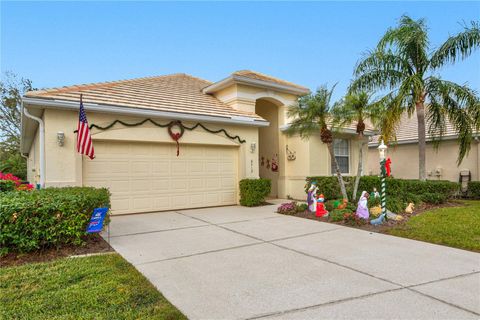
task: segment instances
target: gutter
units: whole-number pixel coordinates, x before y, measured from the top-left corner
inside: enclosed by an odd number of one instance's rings
[[[269,121],[261,120],[256,120],[252,118],[240,116],[233,116],[224,118],[220,117],[182,113],[127,107],[116,106],[112,105],[88,103],[83,103],[85,110],[103,113],[111,113],[136,116],[157,117],[171,119],[193,121],[204,121],[214,123],[222,123],[260,127],[266,127],[270,125]],[[33,98],[23,97],[22,102],[33,106],[54,108],[78,111],[79,107],[79,102],[74,101],[56,100],[52,100]]]
[[[253,86],[281,91],[298,95],[305,95],[311,91],[306,88],[302,89],[292,86],[275,83],[270,82],[237,75],[233,75],[204,88],[202,91],[205,94],[213,93],[224,88],[225,88],[234,83],[244,84]]]
[[[340,129],[332,131],[333,134],[338,133],[354,134],[357,135],[357,133],[355,129],[345,128],[340,128]],[[376,135],[376,132],[368,130],[367,130],[365,131],[364,132],[364,136],[372,136]],[[290,127],[290,124],[286,124],[279,127],[280,131],[284,132],[285,131]]]
[[[39,138],[40,144],[39,148],[40,166],[40,170],[39,174],[40,178],[40,188],[44,188],[45,186],[45,133],[45,129],[44,122],[41,118],[31,115],[28,110],[23,104],[23,100],[22,102],[22,106],[23,112],[25,116],[39,123],[39,128],[40,134]]]
[[[418,139],[406,139],[408,140],[392,141],[393,146],[394,145],[412,144],[416,144],[418,143]],[[454,140],[458,138],[458,135],[450,135],[448,136],[443,136],[441,140],[438,141],[442,142],[443,141]],[[371,148],[378,147],[379,143],[377,142],[372,142],[368,144],[368,147]],[[431,138],[426,138],[426,143],[435,141]],[[476,138],[478,137],[474,137],[474,139]]]

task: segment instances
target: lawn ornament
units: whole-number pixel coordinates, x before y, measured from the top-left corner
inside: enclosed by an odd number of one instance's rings
[[[403,216],[402,216],[398,214],[396,214],[388,210],[387,211],[387,218],[391,220],[398,221],[399,221],[403,220]]]
[[[308,210],[311,212],[316,212],[316,194],[318,190],[318,188],[316,184],[316,182],[312,182],[310,188],[308,189],[307,196],[307,200]]]
[[[372,192],[370,193],[370,197],[375,198],[380,198],[380,195],[376,188],[377,187],[374,187]]]
[[[340,209],[346,209],[348,202],[348,200],[347,199],[343,199],[342,204],[337,205],[337,207],[335,208]]]
[[[373,225],[379,225],[383,223],[385,219],[385,214],[381,214],[378,218],[372,220],[369,222]]]
[[[414,203],[409,203],[405,210],[405,213],[410,214],[412,214],[414,209]]]
[[[333,203],[333,209],[337,209],[339,207],[340,203],[340,201],[339,200],[335,200]]]
[[[388,177],[390,177],[391,173],[391,159],[389,158],[388,157],[385,163],[386,175]]]
[[[365,191],[363,191],[361,195],[360,199],[358,202],[356,213],[356,216],[360,218],[365,219],[367,220],[369,217],[369,212],[367,204],[368,204],[368,200],[369,194]]]
[[[277,159],[278,155],[275,155],[272,159],[271,168],[272,172],[278,172],[278,164]]]
[[[325,199],[323,194],[320,194],[317,199],[316,212],[316,216],[319,217],[323,217],[328,216],[329,212],[325,209],[324,203]]]
[[[372,207],[369,210],[371,216],[376,217],[378,217],[381,213],[382,210],[380,205]]]

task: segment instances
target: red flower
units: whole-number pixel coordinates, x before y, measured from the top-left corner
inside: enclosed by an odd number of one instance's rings
[[[17,187],[21,184],[21,182],[20,178],[17,177],[10,173],[5,174],[1,172],[0,173],[0,180],[7,180],[14,181]]]

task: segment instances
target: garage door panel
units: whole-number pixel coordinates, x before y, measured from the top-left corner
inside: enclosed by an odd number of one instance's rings
[[[171,187],[174,191],[182,192],[186,192],[188,189],[188,183],[189,183],[188,179],[176,179],[172,181],[170,185]]]
[[[237,196],[237,165],[238,149],[229,147],[190,145],[182,145],[180,149],[180,156],[176,157],[176,144],[163,144],[132,142],[108,142],[96,141],[95,146],[97,158],[92,161],[83,160],[83,184],[98,187],[108,187],[111,192],[112,212],[117,214],[179,209],[230,204],[235,204]]]
[[[190,179],[189,182],[189,190],[192,191],[200,191],[204,189],[204,180],[201,178],[197,178],[195,179]]]
[[[121,179],[123,180],[112,180],[108,181],[106,185],[112,193],[123,192],[129,192],[130,190],[130,182],[129,180],[125,180]]]
[[[176,161],[172,161],[171,164],[171,173],[174,174],[181,174],[185,175],[187,171],[187,162],[184,160],[180,160]]]
[[[154,184],[150,181],[145,179],[134,179],[136,180],[131,180],[131,184],[130,182],[131,188],[131,192],[136,193],[150,193],[150,191],[152,188],[152,184]]]
[[[219,168],[218,163],[217,161],[209,161],[207,160],[205,168],[205,172],[208,174],[214,174],[219,172]]]
[[[157,160],[152,163],[152,173],[156,175],[167,176],[171,175],[170,174],[170,161],[168,160]]]
[[[221,162],[220,165],[220,170],[222,173],[223,174],[228,174],[233,173],[235,169],[233,167],[233,161],[228,161],[230,162]]]
[[[118,213],[124,213],[129,212],[130,208],[131,208],[130,203],[130,199],[126,198],[119,198],[111,196],[111,201],[112,211],[114,207],[115,208],[115,212]]]
[[[153,209],[153,205],[150,197],[146,197],[142,198],[141,197],[137,197],[133,199],[133,208],[134,210],[143,211],[149,211]]]
[[[193,207],[201,206],[205,201],[205,195],[201,193],[197,194],[194,194],[190,195],[190,205]]]
[[[190,160],[192,161],[188,161],[188,173],[191,174],[202,174],[205,172],[204,167],[204,161],[202,160]]]
[[[235,192],[233,191],[231,192],[225,192],[221,194],[221,199],[223,204],[230,204],[235,202]]]

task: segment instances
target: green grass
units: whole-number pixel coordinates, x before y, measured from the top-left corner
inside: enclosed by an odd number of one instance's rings
[[[110,254],[81,258],[64,258],[52,262],[31,264],[14,267],[0,268],[0,319],[186,319],[184,315],[166,300],[136,269],[117,254]]]
[[[480,201],[462,201],[464,206],[435,209],[421,214],[410,219],[404,226],[400,226],[386,231],[386,233],[397,236],[419,240],[458,248],[480,252]]]

